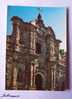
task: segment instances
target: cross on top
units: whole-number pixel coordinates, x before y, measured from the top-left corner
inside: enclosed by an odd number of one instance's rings
[[[42,8],[38,7],[37,9],[39,14],[40,13],[41,15],[42,11]]]

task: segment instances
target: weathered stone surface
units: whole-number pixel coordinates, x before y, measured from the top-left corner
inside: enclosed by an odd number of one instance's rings
[[[41,16],[40,13],[37,19],[34,23],[29,23],[25,22],[21,19],[19,17],[15,16],[12,18],[13,24],[13,30],[12,35],[8,36],[7,35],[6,58],[6,89],[11,89],[30,90],[36,89],[40,90],[59,90],[61,85],[59,87],[58,78],[58,71],[60,67],[59,65],[58,67],[59,61],[59,46],[60,40],[57,40],[54,32],[52,28],[50,27],[45,27]],[[61,67],[63,68],[62,65]],[[38,77],[40,78],[35,78]],[[40,79],[42,80],[39,80]]]

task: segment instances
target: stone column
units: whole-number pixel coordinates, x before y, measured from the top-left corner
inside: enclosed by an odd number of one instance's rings
[[[13,79],[13,89],[16,90],[17,88],[17,69],[18,68],[14,67]]]
[[[31,65],[31,89],[35,89],[35,64],[33,62]]]

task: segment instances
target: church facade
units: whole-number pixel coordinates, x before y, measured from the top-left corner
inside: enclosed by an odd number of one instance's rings
[[[62,70],[62,73],[66,67],[66,66],[64,67],[63,65],[59,65],[59,46],[61,42],[61,41],[57,39],[55,34],[51,26],[46,27],[42,19],[42,16],[39,14],[37,18],[34,22],[25,22],[20,18],[17,16],[13,16],[11,20],[12,20],[12,26],[13,28],[12,33],[11,35],[7,35],[6,50],[6,89],[17,90],[62,90],[62,86],[64,86],[64,90],[65,89],[67,85],[66,84],[66,76],[64,76],[66,74],[63,74],[63,78],[62,82],[60,84],[59,73],[59,68],[64,68],[60,70]]]

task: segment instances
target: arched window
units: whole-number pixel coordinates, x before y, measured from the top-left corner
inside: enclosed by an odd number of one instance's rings
[[[39,54],[41,53],[41,44],[37,42],[36,45],[36,53]]]

